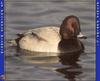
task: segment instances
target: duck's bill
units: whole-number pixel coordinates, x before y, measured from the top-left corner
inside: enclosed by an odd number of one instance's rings
[[[77,36],[77,37],[81,39],[87,39],[87,36],[86,36],[81,33]]]

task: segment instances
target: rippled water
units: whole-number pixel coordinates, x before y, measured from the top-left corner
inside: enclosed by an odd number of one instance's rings
[[[65,1],[67,0],[60,1],[54,0],[56,1],[51,0],[47,1],[43,1],[35,0],[36,1],[28,0],[30,1],[24,0],[9,0],[7,1],[6,2],[6,9],[5,7],[6,13],[6,26],[5,30],[6,32],[6,42],[17,37],[16,34],[17,33],[26,31],[26,30],[41,26],[52,25],[60,26],[61,23],[64,18],[69,15],[73,15],[71,14],[78,16],[80,19],[82,31],[88,38],[86,40],[82,40],[83,44],[84,42],[85,49],[85,53],[80,54],[80,53],[67,54],[67,55],[63,57],[51,56],[47,56],[51,54],[49,53],[37,53],[31,54],[30,52],[24,51],[18,51],[17,52],[16,47],[10,46],[10,44],[8,43],[6,43],[6,56],[5,54],[6,65],[5,69],[6,73],[6,79],[9,80],[29,80],[36,81],[34,80],[45,81],[95,81],[95,3],[96,2],[87,0],[79,2],[78,0],[72,1]]]

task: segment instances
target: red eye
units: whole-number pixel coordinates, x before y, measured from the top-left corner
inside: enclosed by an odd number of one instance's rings
[[[77,23],[76,22],[72,22],[72,28],[76,28],[77,27]]]

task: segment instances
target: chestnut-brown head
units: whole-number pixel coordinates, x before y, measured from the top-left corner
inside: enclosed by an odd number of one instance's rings
[[[81,32],[80,27],[80,23],[78,17],[71,15],[69,16],[67,16],[63,21],[60,27],[60,34],[63,40],[64,39],[72,39],[77,38],[77,35]]]

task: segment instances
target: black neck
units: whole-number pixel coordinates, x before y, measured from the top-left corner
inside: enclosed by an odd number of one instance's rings
[[[59,42],[59,46],[58,46],[60,51],[64,51],[64,52],[77,50],[82,48],[79,40],[77,39],[63,39]]]

